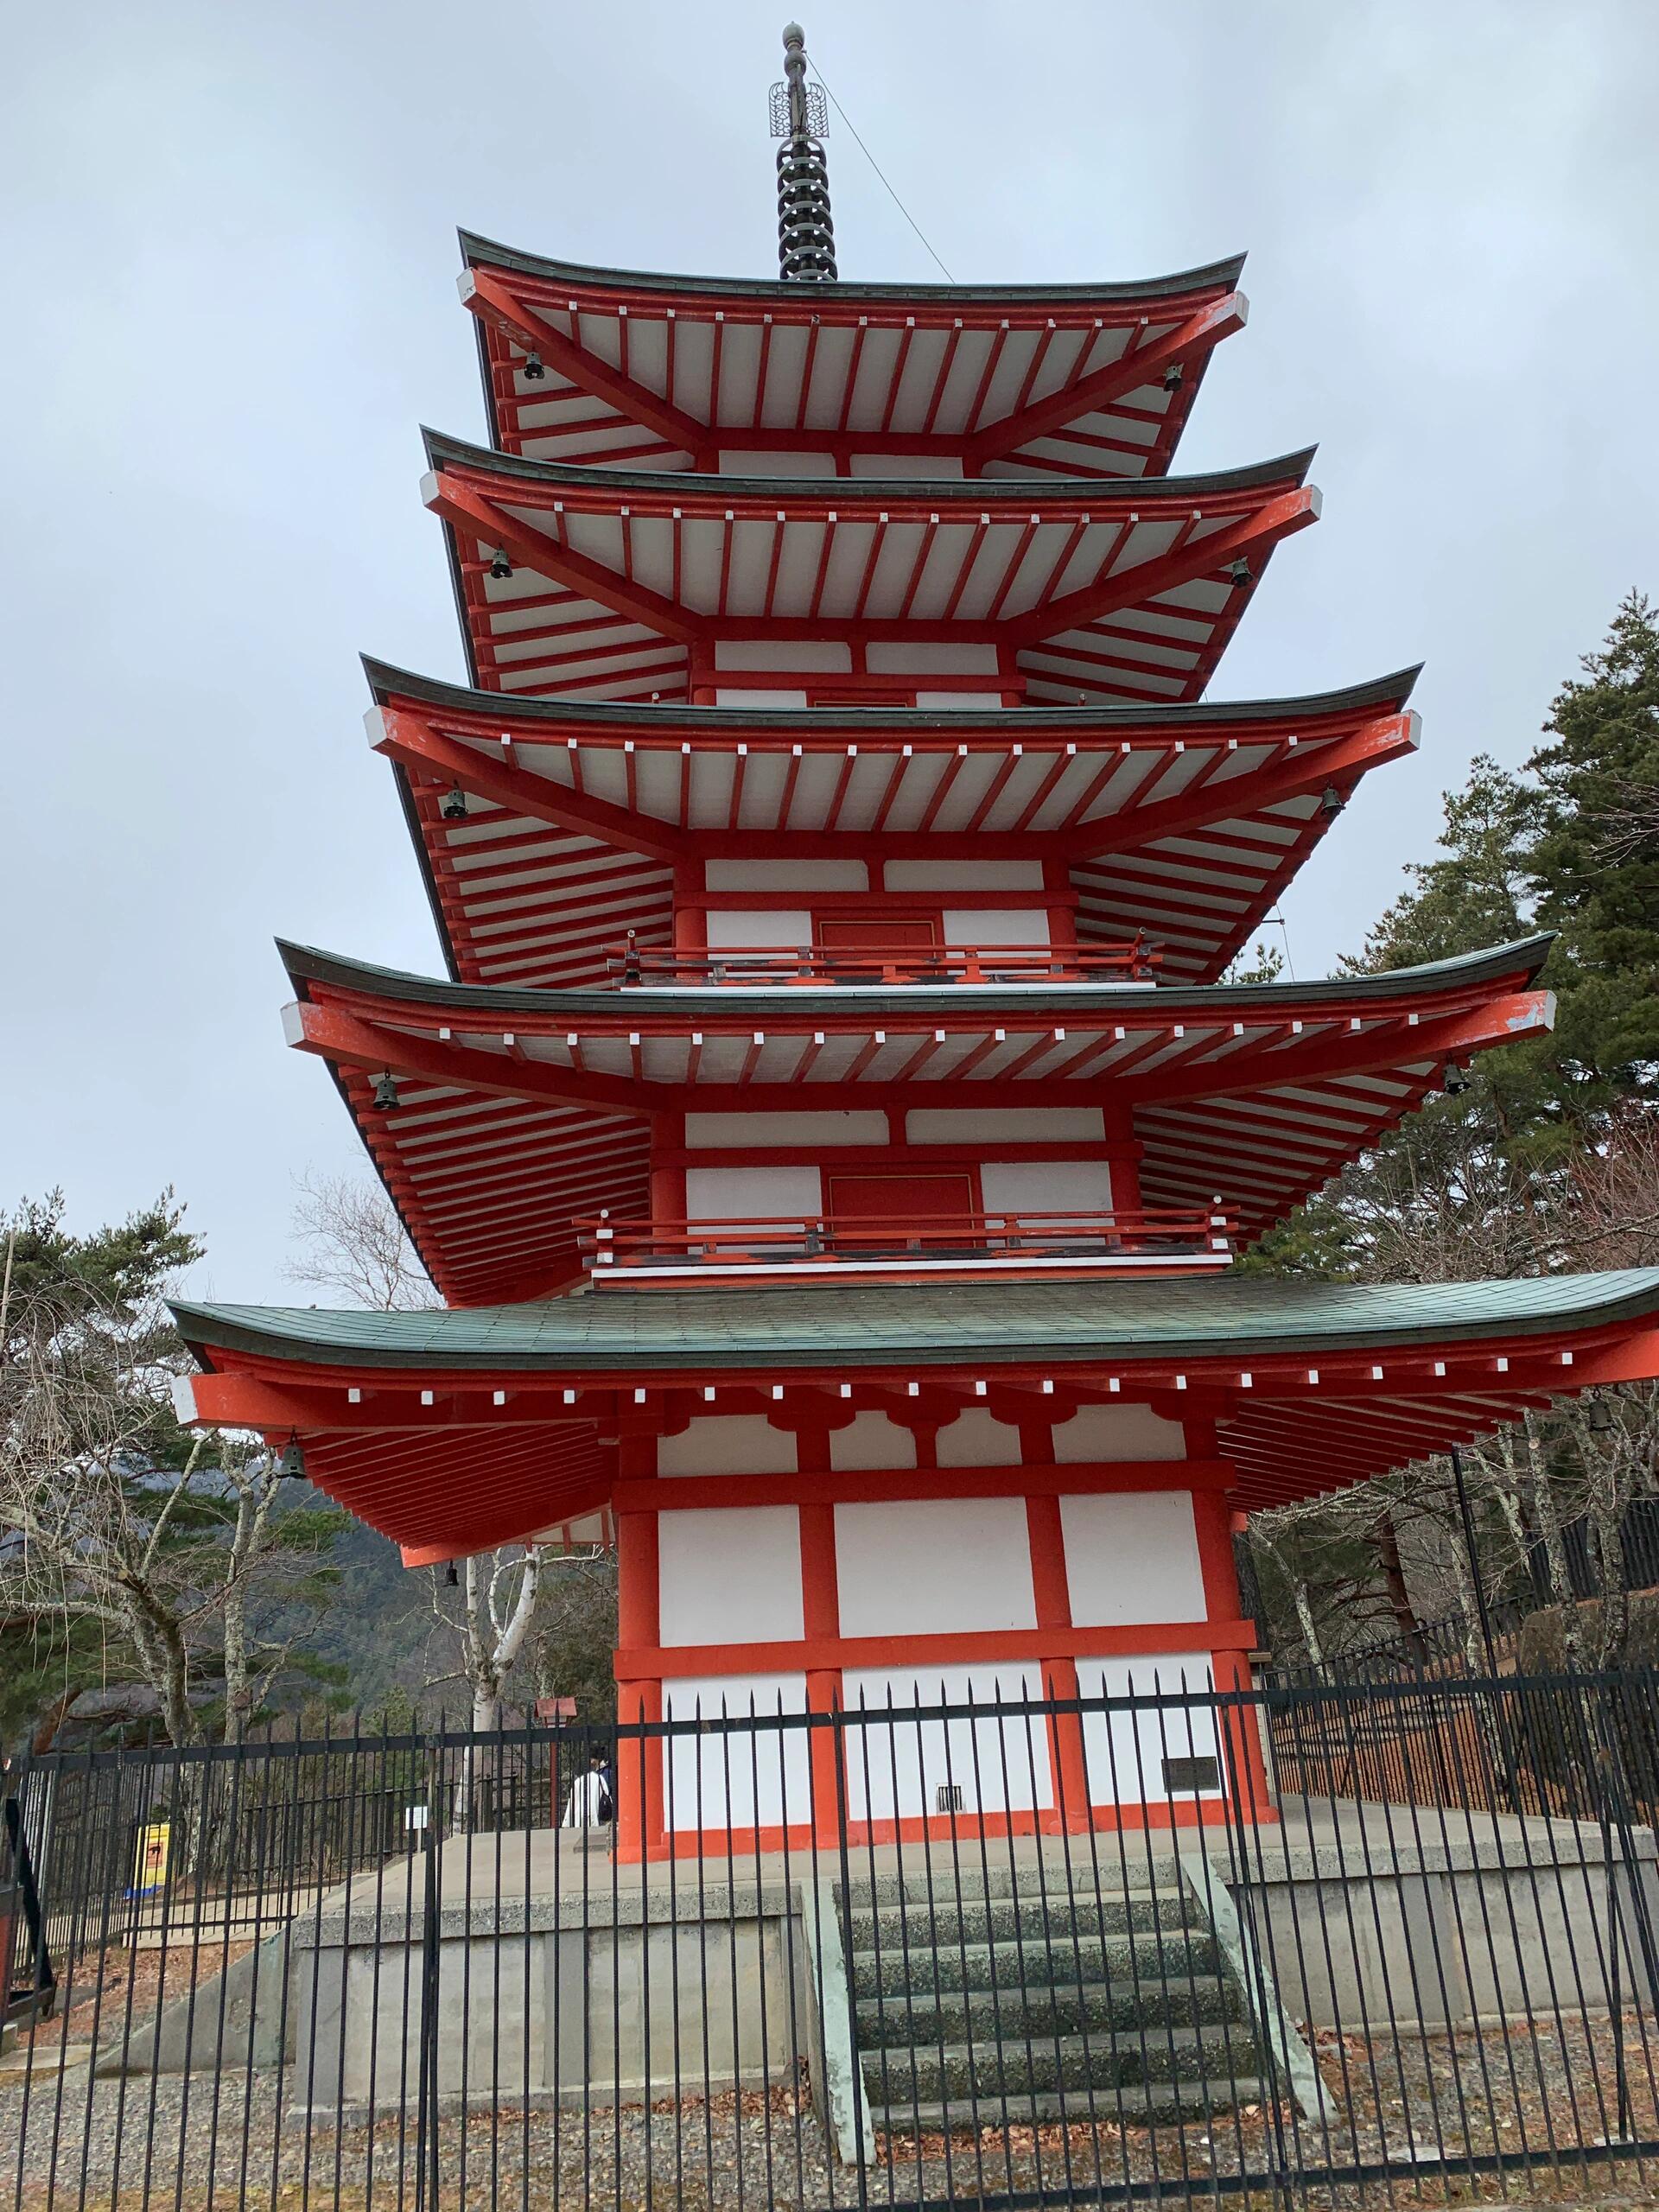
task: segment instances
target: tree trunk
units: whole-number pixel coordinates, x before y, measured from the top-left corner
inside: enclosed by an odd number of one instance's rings
[[[1562,1619],[1564,1658],[1569,1669],[1581,1666],[1583,1660],[1580,1626],[1551,1477],[1538,1432],[1538,1416],[1529,1410],[1524,1416],[1523,1427],[1530,1469],[1534,1515],[1544,1547],[1550,1587]]]
[[[1414,1663],[1421,1666],[1426,1656],[1426,1649],[1408,1590],[1397,1534],[1391,1512],[1386,1513],[1378,1526],[1375,1535],[1389,1603],[1402,1637]]]

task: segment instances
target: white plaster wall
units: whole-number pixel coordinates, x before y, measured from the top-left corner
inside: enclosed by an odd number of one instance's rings
[[[670,1830],[806,1824],[810,1821],[810,1756],[806,1730],[762,1727],[753,1732],[747,1728],[666,1738],[664,1817]],[[664,1718],[682,1719],[774,1715],[806,1710],[805,1681],[802,1674],[690,1677],[664,1684]],[[624,1745],[620,1786],[629,1786],[626,1763],[631,1749],[637,1764],[632,1786],[638,1788],[638,1747]]]
[[[1196,1694],[1195,1704],[1083,1713],[1082,1729],[1090,1803],[1137,1803],[1192,1802],[1195,1795],[1211,1800],[1224,1794],[1223,1789],[1169,1791],[1162,1777],[1164,1758],[1217,1757],[1217,1739],[1213,1707],[1204,1702],[1212,1687],[1211,1661],[1205,1652],[1133,1657],[1079,1658],[1077,1663],[1082,1700],[1187,1692]]]
[[[715,669],[751,671],[778,670],[842,673],[851,671],[851,650],[846,644],[830,640],[805,641],[753,639],[715,641]]]
[[[913,859],[888,861],[884,878],[888,890],[918,891],[922,890],[983,892],[996,890],[1041,890],[1044,887],[1044,870],[1040,861],[997,860],[967,861]]]
[[[798,1463],[795,1436],[772,1427],[763,1414],[696,1416],[683,1433],[658,1440],[656,1471],[662,1476],[717,1476],[795,1472]]]
[[[1019,1465],[1021,1456],[1019,1428],[997,1421],[985,1408],[969,1408],[937,1432],[937,1463],[942,1467],[966,1467]]]
[[[791,860],[712,859],[705,865],[705,887],[710,891],[773,890],[800,893],[805,890],[866,890],[868,887],[868,864],[854,860],[804,858]]]
[[[804,709],[806,702],[805,690],[794,690],[716,686],[714,702],[719,707],[766,709]]]
[[[810,910],[743,910],[712,909],[707,914],[707,941],[711,950],[722,946],[738,946],[748,949],[772,948],[794,949],[809,947],[812,940],[812,917]]]
[[[1034,1628],[1036,1621],[1024,1500],[1011,1498],[899,1501],[836,1505],[835,1518],[840,1624],[842,1637],[940,1634]]]
[[[833,477],[838,473],[834,453],[770,449],[738,448],[719,449],[719,474],[764,477]]]
[[[843,1699],[848,1711],[882,1716],[855,1721],[847,1730],[847,1794],[849,1816],[855,1820],[939,1816],[937,1792],[941,1785],[960,1787],[962,1813],[1045,1808],[1054,1802],[1046,1724],[1039,1715],[926,1720],[887,1719],[887,1713],[980,1702],[1009,1702],[1041,1696],[1039,1669],[1005,1662],[999,1667],[848,1670],[843,1676]]]
[[[851,454],[849,467],[851,476],[892,479],[903,480],[961,480],[964,471],[961,457],[921,454]]]
[[[686,1174],[687,1218],[694,1221],[724,1220],[738,1223],[777,1219],[802,1220],[817,1217],[822,1211],[820,1171],[810,1166],[754,1166],[687,1169]]]
[[[1111,1203],[1110,1163],[1100,1160],[1071,1162],[983,1163],[980,1172],[985,1212],[1052,1213],[1074,1210],[1082,1214],[1109,1210]]]
[[[1103,1116],[1100,1108],[1065,1108],[1016,1109],[916,1109],[906,1116],[906,1137],[911,1143],[1031,1142],[1095,1141],[1104,1139]]]
[[[1000,674],[998,649],[995,644],[964,641],[898,641],[872,643],[867,649],[867,666],[870,673],[918,671],[938,673]]]
[[[913,1468],[917,1465],[914,1433],[878,1411],[861,1411],[843,1428],[830,1432],[830,1467],[836,1471]]]
[[[1046,946],[1051,940],[1047,910],[1033,908],[957,908],[944,910],[942,917],[944,941],[948,946],[999,947]]]
[[[686,1142],[689,1148],[761,1148],[768,1146],[885,1145],[889,1141],[887,1115],[876,1109],[840,1111],[719,1113],[693,1112],[686,1116]]]
[[[1150,1491],[1063,1496],[1059,1500],[1071,1610],[1074,1624],[1086,1626],[1203,1620],[1207,1610],[1190,1491]]]
[[[1165,1419],[1142,1405],[1081,1407],[1071,1421],[1057,1424],[1052,1431],[1055,1458],[1061,1464],[1142,1460],[1169,1462],[1184,1460],[1186,1456],[1185,1432],[1180,1423]]]
[[[804,1634],[798,1510],[791,1505],[664,1511],[658,1515],[660,1637],[664,1645],[798,1641]]]

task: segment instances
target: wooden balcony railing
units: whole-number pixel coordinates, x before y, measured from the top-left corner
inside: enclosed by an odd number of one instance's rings
[[[950,1265],[998,1271],[1033,1262],[1075,1261],[1085,1266],[1225,1266],[1231,1258],[1237,1230],[1236,1214],[1217,1209],[1126,1209],[891,1217],[874,1222],[806,1217],[688,1221],[618,1218],[607,1212],[575,1222],[586,1266],[601,1272],[715,1267],[797,1268],[803,1263],[852,1268]]]
[[[625,986],[651,983],[730,985],[762,983],[832,984],[976,983],[1020,982],[1147,982],[1162,957],[1161,950],[1140,938],[1083,947],[868,945],[855,947],[747,948],[721,946],[702,953],[625,944],[605,948],[609,972]]]

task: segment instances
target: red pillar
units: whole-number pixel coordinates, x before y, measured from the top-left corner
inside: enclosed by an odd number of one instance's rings
[[[804,1635],[808,1645],[836,1642],[840,1633],[834,1505],[821,1503],[798,1507]],[[833,1847],[838,1840],[840,1730],[828,1723],[810,1728],[809,1739],[812,1825],[815,1842]],[[828,1716],[841,1704],[842,1675],[839,1665],[808,1667],[804,1679],[808,1712]],[[829,1471],[828,1433],[802,1432],[798,1438],[798,1463],[803,1473]]]
[[[1217,1488],[1194,1491],[1192,1503],[1207,1615],[1211,1622],[1237,1621],[1241,1605],[1233,1544],[1233,1515],[1227,1493]],[[1243,1809],[1260,1819],[1274,1819],[1255,1715],[1244,1707],[1233,1707],[1222,1714],[1229,1758]],[[1248,1662],[1236,1647],[1211,1650],[1211,1657],[1217,1693],[1249,1689],[1252,1682]]]
[[[658,1518],[654,1511],[628,1511],[617,1516],[618,1555],[619,1719],[623,1726],[660,1720],[663,1716],[661,1674],[624,1673],[632,1655],[655,1651],[660,1645]],[[660,1737],[620,1744],[617,1776],[617,1851],[620,1859],[636,1860],[664,1844],[664,1743]],[[624,1481],[655,1475],[655,1438],[622,1438],[619,1446],[619,1476]]]
[[[1063,1525],[1058,1497],[1045,1494],[1027,1498],[1027,1516],[1033,1593],[1039,1629],[1070,1631],[1072,1625],[1065,1563]],[[1057,1797],[1053,1826],[1064,1825],[1073,1832],[1086,1830],[1091,1820],[1080,1715],[1051,1715],[1047,1734]],[[1075,1658],[1068,1652],[1046,1655],[1040,1662],[1042,1695],[1053,1700],[1074,1700],[1080,1695]]]

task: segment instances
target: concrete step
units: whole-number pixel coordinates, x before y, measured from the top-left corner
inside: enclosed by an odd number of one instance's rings
[[[1193,1974],[1139,1989],[1128,1983],[1066,1984],[1063,1980],[1048,1985],[890,1994],[860,2000],[855,2007],[856,2043],[862,2052],[1023,2038],[1120,2033],[1141,2030],[1153,2038],[1169,2027],[1238,2022],[1243,2012],[1235,1989],[1219,1975]]]
[[[1204,2080],[1126,2083],[1092,2094],[1082,2089],[1024,2095],[966,2097],[870,2107],[871,2124],[877,2132],[902,2139],[919,2132],[975,2131],[1039,2123],[1140,2126],[1206,2121],[1243,2105],[1267,2102],[1270,2093],[1264,2080],[1241,2072],[1236,2080]]]
[[[902,1948],[907,1942],[938,1948],[957,1943],[1027,1939],[1069,1942],[1073,1936],[1181,1931],[1194,1923],[1192,1903],[1183,1893],[1061,1891],[1046,1894],[1027,1891],[988,1898],[949,1895],[875,1904],[855,1899],[847,1917],[849,1948],[854,1951]]]
[[[1230,2105],[1238,2101],[1236,2083],[1259,2079],[1259,2060],[1252,2035],[1224,2023],[1146,2031],[1105,2032],[1018,2042],[1007,2039],[863,2054],[864,2076],[870,2101],[897,2113],[917,2103],[948,2103],[976,2099],[1064,2094],[1084,2104],[1123,2086],[1178,2082],[1206,2084],[1216,2098]]]
[[[1206,1978],[1220,1972],[1213,1940],[1192,1931],[1081,1936],[1061,1942],[1048,1940],[957,1942],[935,1948],[924,1942],[921,1928],[912,1927],[910,1948],[855,1949],[849,1962],[855,1998],[929,1996],[966,1990],[1058,1988],[1106,1983],[1133,1994],[1155,1999],[1166,1986],[1184,1987],[1192,1977]]]

